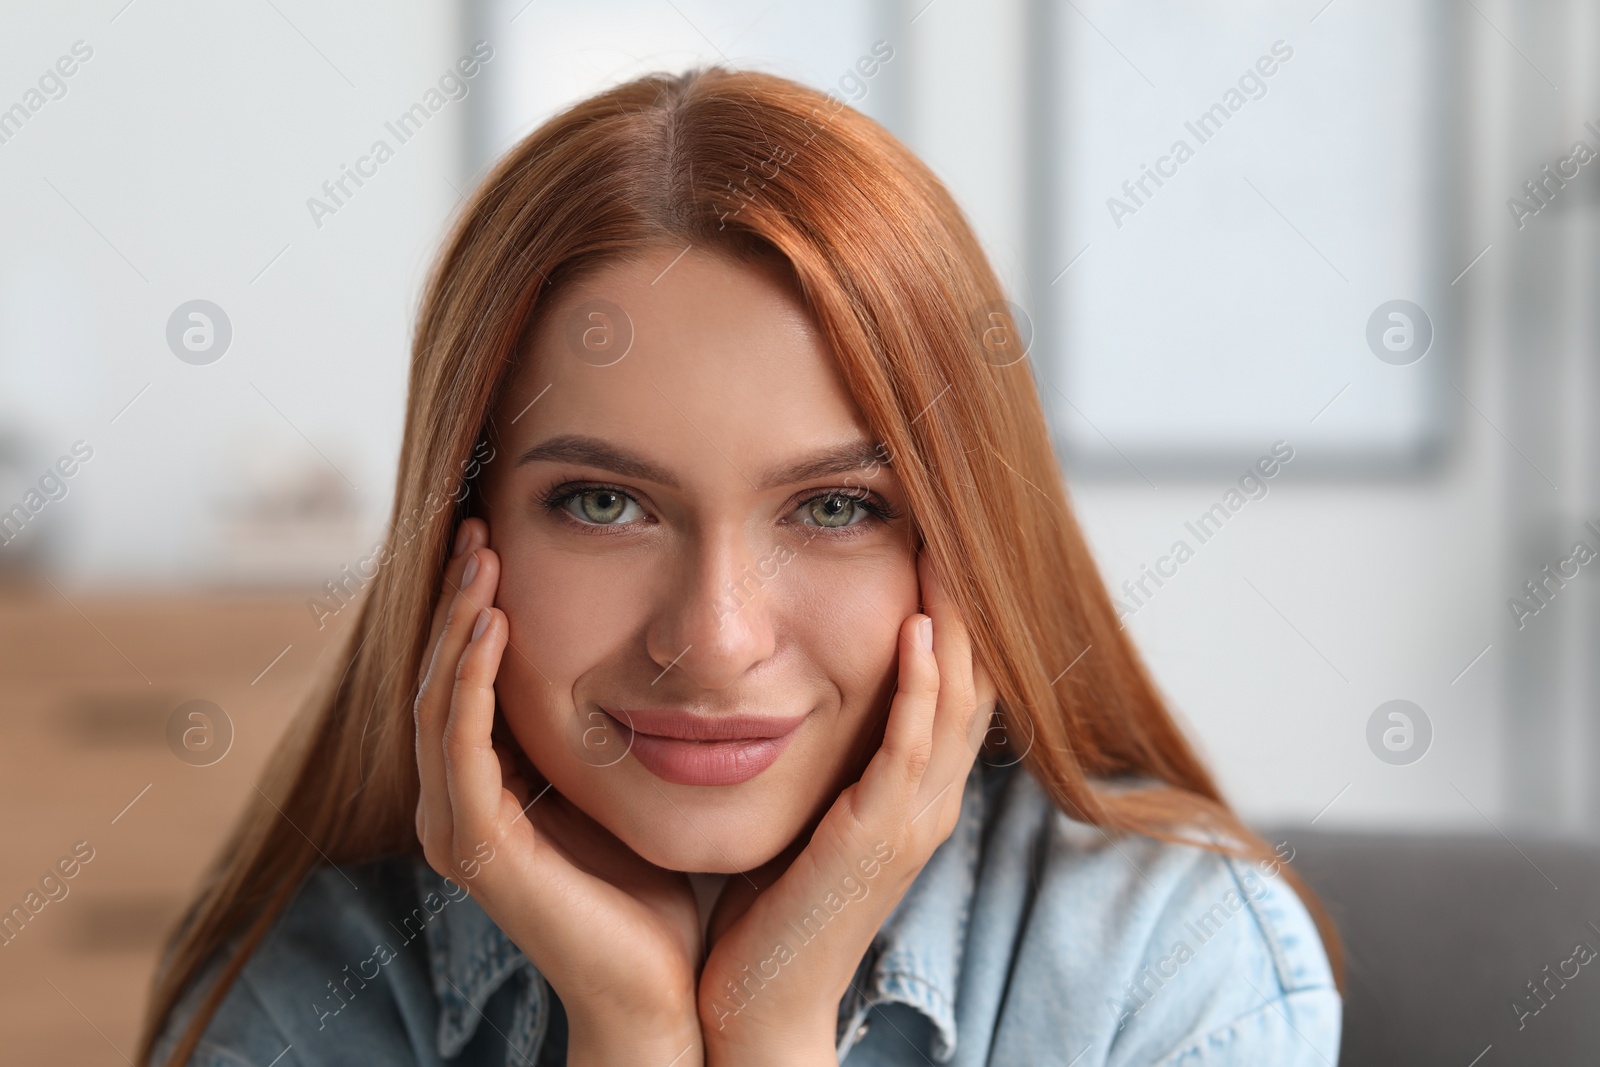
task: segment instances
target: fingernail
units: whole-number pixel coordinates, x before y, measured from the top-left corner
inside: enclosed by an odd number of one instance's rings
[[[472,640],[477,640],[486,629],[490,619],[489,609],[483,609],[479,615],[472,632]]]
[[[479,559],[478,555],[475,551],[468,559],[463,572],[461,584],[464,587],[471,584],[479,569]]]
[[[466,549],[470,541],[470,528],[463,523],[459,528],[455,538],[453,550],[453,555],[458,556],[462,554]]]
[[[916,629],[916,637],[918,643],[923,650],[931,651],[933,647],[933,619],[925,616],[919,622]]]

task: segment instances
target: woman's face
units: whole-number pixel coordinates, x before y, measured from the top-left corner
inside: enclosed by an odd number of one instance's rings
[[[719,873],[752,869],[779,854],[856,778],[877,745],[893,685],[898,627],[919,605],[912,526],[898,479],[867,428],[808,312],[776,268],[671,247],[650,250],[637,262],[612,265],[563,290],[541,319],[495,418],[500,447],[483,474],[490,542],[502,565],[496,604],[509,618],[510,638],[495,685],[500,710],[522,749],[555,788],[647,860],[670,869]]]

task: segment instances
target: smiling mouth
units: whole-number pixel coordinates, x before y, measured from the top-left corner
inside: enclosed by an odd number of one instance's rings
[[[788,746],[806,715],[782,717],[745,715],[704,716],[664,709],[601,709],[629,742],[629,751],[648,771],[665,781],[682,785],[709,786],[738,784],[752,779],[771,766]]]

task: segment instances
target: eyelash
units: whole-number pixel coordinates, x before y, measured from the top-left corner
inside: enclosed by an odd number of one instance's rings
[[[615,485],[599,482],[562,482],[542,493],[537,500],[539,506],[549,511],[563,513],[566,519],[585,533],[608,536],[635,524],[630,523],[617,527],[606,524],[585,522],[565,512],[565,504],[584,493],[600,490],[616,493],[643,509],[643,505],[630,493]],[[899,517],[899,512],[887,501],[876,494],[866,490],[831,489],[813,493],[795,502],[790,512],[819,500],[835,496],[849,497],[879,523],[888,523]],[[834,537],[858,536],[866,522],[856,522],[843,527],[825,527],[818,524],[812,528]]]

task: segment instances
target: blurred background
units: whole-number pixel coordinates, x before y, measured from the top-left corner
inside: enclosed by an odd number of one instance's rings
[[[99,0],[0,9],[0,828],[0,910],[13,910],[61,858],[91,851],[61,897],[0,935],[0,1062],[117,1064],[129,1057],[158,945],[350,614],[313,609],[385,532],[401,435],[410,331],[425,271],[465,193],[515,140],[568,103],[636,74],[714,62],[769,70],[827,89],[882,122],[933,166],[966,209],[1012,296],[1081,520],[1125,622],[1235,803],[1257,824],[1585,837],[1600,815],[1600,562],[1596,284],[1600,263],[1600,7],[1556,0],[1321,0],[1192,4],[1085,0],[619,0],[570,6],[546,0],[243,1]],[[466,56],[479,60],[472,78],[444,77]]]

